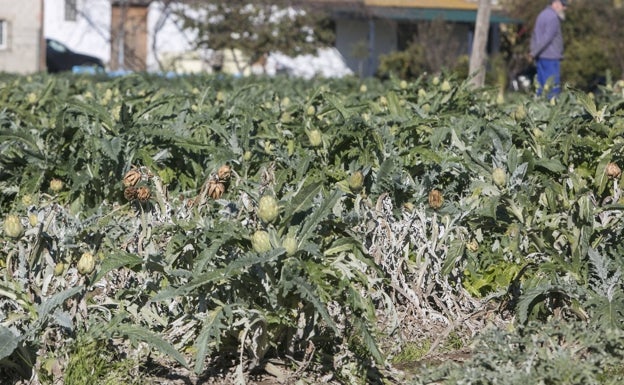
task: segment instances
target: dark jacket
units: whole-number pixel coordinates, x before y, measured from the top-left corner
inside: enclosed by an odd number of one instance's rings
[[[539,14],[536,20],[535,25],[531,39],[530,50],[531,56],[536,59],[553,59],[560,60],[563,58],[564,46],[560,20],[555,10],[548,6]]]

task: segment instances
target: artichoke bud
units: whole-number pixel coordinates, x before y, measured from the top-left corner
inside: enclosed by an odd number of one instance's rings
[[[619,179],[621,175],[621,170],[617,164],[613,162],[609,162],[606,166],[605,172],[610,179]]]
[[[287,255],[290,256],[296,253],[298,247],[297,246],[297,241],[295,237],[290,235],[285,237],[282,243],[282,247],[286,250]]]
[[[311,105],[307,107],[306,114],[309,116],[314,116],[316,114],[316,110],[314,106],[312,105]]]
[[[243,160],[246,161],[246,162],[251,160],[252,156],[252,152],[248,150],[244,152],[243,156]]]
[[[49,186],[50,190],[56,193],[62,190],[63,186],[63,182],[59,179],[55,178],[53,178],[50,182]]]
[[[270,251],[272,248],[270,241],[269,233],[263,230],[257,230],[252,236],[251,242],[254,250],[258,253],[262,253]]]
[[[292,156],[294,154],[295,148],[295,141],[293,140],[288,140],[287,143],[287,152],[289,156]]]
[[[141,178],[141,172],[137,169],[130,169],[125,175],[123,179],[123,183],[125,187],[132,187],[136,185]]]
[[[6,235],[12,238],[20,238],[24,232],[24,228],[18,216],[13,214],[6,216],[4,223],[4,231]]]
[[[513,118],[517,120],[523,120],[526,116],[526,111],[524,105],[518,105],[514,111],[513,114]]]
[[[270,195],[265,195],[260,198],[258,206],[257,213],[258,217],[263,221],[267,223],[273,222],[277,217],[279,213],[279,208],[278,203],[274,197]]]
[[[479,251],[478,250],[479,245],[478,242],[475,240],[471,240],[471,241],[466,243],[466,247],[468,251],[473,252]]]
[[[37,226],[38,222],[38,218],[37,214],[33,213],[32,213],[28,215],[29,222],[31,226],[32,227],[33,227]]]
[[[33,204],[33,199],[31,195],[24,195],[21,200],[24,205],[28,206],[32,204]]]
[[[451,90],[451,86],[448,80],[445,80],[441,83],[440,88],[443,92],[447,92]]]
[[[87,275],[93,272],[95,268],[95,258],[92,253],[88,252],[86,252],[81,255],[81,257],[78,262],[77,267],[79,273],[83,275]]]
[[[492,179],[495,184],[499,187],[503,187],[506,185],[507,181],[507,176],[505,171],[501,168],[498,168],[498,167],[493,170],[492,175]]]
[[[316,147],[320,146],[322,143],[322,137],[321,132],[317,129],[313,129],[307,133],[311,146]]]
[[[61,276],[65,268],[65,266],[63,262],[57,262],[54,268],[54,276]]]
[[[362,172],[358,170],[350,175],[348,179],[348,185],[351,191],[356,193],[362,190],[363,187],[364,177]]]

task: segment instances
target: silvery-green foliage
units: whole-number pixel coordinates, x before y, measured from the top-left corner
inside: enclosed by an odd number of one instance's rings
[[[237,370],[231,382],[244,382],[248,370],[265,368],[271,358],[295,365],[292,381],[306,368],[333,373],[347,384],[381,371],[386,358],[400,352],[406,342],[428,340],[433,355],[444,348],[443,339],[455,331],[465,342],[490,322],[505,328],[516,321],[530,329],[532,322],[588,321],[587,333],[604,333],[621,327],[622,206],[618,180],[604,174],[607,162],[624,160],[623,124],[620,94],[601,93],[594,102],[569,91],[556,103],[522,97],[508,104],[497,104],[488,91],[478,92],[455,80],[443,90],[426,76],[401,86],[393,79],[383,82],[350,78],[332,81],[251,78],[193,77],[163,79],[139,75],[104,80],[44,75],[0,79],[0,205],[4,213],[17,212],[26,230],[23,239],[2,236],[0,268],[0,336],[7,341],[3,363],[16,356],[35,357],[23,365],[38,370],[47,354],[69,355],[65,341],[80,333],[112,342],[120,350],[146,346],[201,374],[218,359],[227,359]],[[140,183],[152,189],[148,201],[126,200],[122,178],[133,165],[142,173]],[[233,168],[223,196],[211,200],[203,186],[225,162]],[[256,213],[257,203],[264,193],[274,194],[280,205],[276,222],[264,223]],[[549,377],[548,368],[522,356],[501,362],[488,358],[490,367],[529,368]],[[95,272],[81,277],[75,264],[83,251],[93,252],[97,260]],[[576,354],[531,348],[532,357],[552,356],[557,368]],[[267,233],[271,250],[257,253],[250,242],[256,229]],[[439,208],[428,207],[427,194],[436,188],[446,202]],[[497,375],[469,368],[470,378],[500,379]],[[527,336],[510,332],[496,341],[507,345]],[[362,173],[362,185],[353,190],[347,181],[356,170]],[[49,187],[50,178],[62,179],[65,187],[54,193]],[[513,353],[485,338],[503,358]],[[296,239],[294,249],[281,247],[286,236]],[[320,131],[320,143],[311,144],[308,132]],[[67,263],[60,275],[53,274],[57,262]],[[604,351],[606,361],[619,354],[618,350]],[[35,214],[38,226],[29,225],[28,214]],[[579,378],[591,381],[579,365]]]
[[[589,304],[595,322],[602,325],[606,328],[611,328],[624,329],[624,297],[622,293],[623,286],[621,268],[608,259],[597,250],[590,249],[588,254],[591,265],[590,283],[592,291],[589,296]]]
[[[615,385],[624,381],[621,363],[623,351],[624,334],[621,329],[605,329],[582,322],[556,322],[547,324],[539,323],[531,323],[517,330],[510,331],[495,329],[485,330],[472,346],[472,357],[460,364],[449,362],[438,367],[426,368],[409,384],[462,384],[485,385],[508,384],[514,385],[529,384],[566,384],[577,385],[588,384]]]
[[[421,205],[408,209],[394,210],[394,203],[388,194],[381,194],[374,207],[370,207],[363,201],[358,208],[360,223],[354,230],[363,238],[367,252],[372,257],[386,279],[376,286],[377,290],[368,294],[377,297],[379,318],[383,320],[384,331],[400,342],[406,335],[432,341],[430,353],[436,350],[453,331],[466,330],[468,334],[475,333],[483,327],[482,321],[472,316],[482,308],[483,303],[469,295],[460,282],[465,265],[464,250],[468,237],[468,230],[461,223],[466,214],[449,208],[446,212],[440,213]],[[411,322],[400,324],[395,318],[408,318]],[[400,343],[390,348],[390,353],[396,353]]]
[[[0,287],[3,295],[0,301],[0,318],[3,328],[2,343],[7,348],[2,357],[24,367],[30,367],[34,363],[18,359],[22,356],[36,353],[41,356],[52,354],[76,334],[91,333],[92,337],[105,339],[120,336],[134,342],[139,341],[144,342],[183,363],[185,358],[160,336],[147,328],[124,325],[123,321],[129,318],[157,319],[157,315],[148,308],[133,310],[131,303],[123,301],[131,282],[145,285],[150,283],[149,273],[135,274],[116,268],[140,266],[145,260],[129,253],[117,253],[101,261],[101,250],[107,250],[112,239],[128,236],[147,259],[150,248],[143,244],[145,226],[133,226],[121,218],[115,217],[116,209],[104,203],[89,216],[84,217],[71,213],[70,209],[59,204],[52,196],[42,195],[35,197],[39,200],[23,210],[32,217],[28,222],[24,220],[26,231],[22,238],[11,240],[2,246],[9,257],[5,261],[12,275],[3,275]],[[82,253],[86,252],[93,253],[102,266],[90,275],[83,275],[78,272],[76,265]],[[88,294],[100,291],[95,302],[88,301]],[[115,306],[123,306],[128,312],[119,309]],[[100,301],[109,294],[111,299]],[[135,215],[139,222],[142,215]]]

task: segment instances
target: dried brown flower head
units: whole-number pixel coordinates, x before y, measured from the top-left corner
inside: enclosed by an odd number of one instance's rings
[[[442,194],[439,190],[435,189],[434,189],[430,191],[428,198],[429,204],[433,209],[437,209],[441,207],[444,201],[443,195]]]
[[[224,164],[218,169],[217,174],[219,181],[224,183],[228,181],[230,179],[231,173],[231,168],[228,164]]]
[[[138,169],[134,168],[133,168],[126,173],[123,179],[123,183],[125,187],[128,187],[135,186],[141,178],[141,173]]]
[[[132,186],[129,186],[125,188],[124,193],[124,197],[129,201],[131,201],[137,198],[137,188]]]
[[[150,199],[151,195],[151,193],[150,189],[146,186],[141,186],[137,188],[137,199],[142,202],[145,202]]]
[[[225,185],[221,182],[215,179],[211,179],[206,183],[208,183],[207,192],[209,196],[213,199],[217,199],[221,198],[221,197],[225,191]]]
[[[621,170],[619,166],[615,163],[611,162],[606,165],[606,167],[605,172],[610,179],[619,179],[621,175]]]

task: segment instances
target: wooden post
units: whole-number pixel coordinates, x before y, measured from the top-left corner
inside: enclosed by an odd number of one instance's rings
[[[469,76],[471,76],[470,83],[476,87],[483,87],[485,80],[486,48],[487,44],[491,10],[491,4],[490,0],[479,0],[474,37],[469,65]]]

